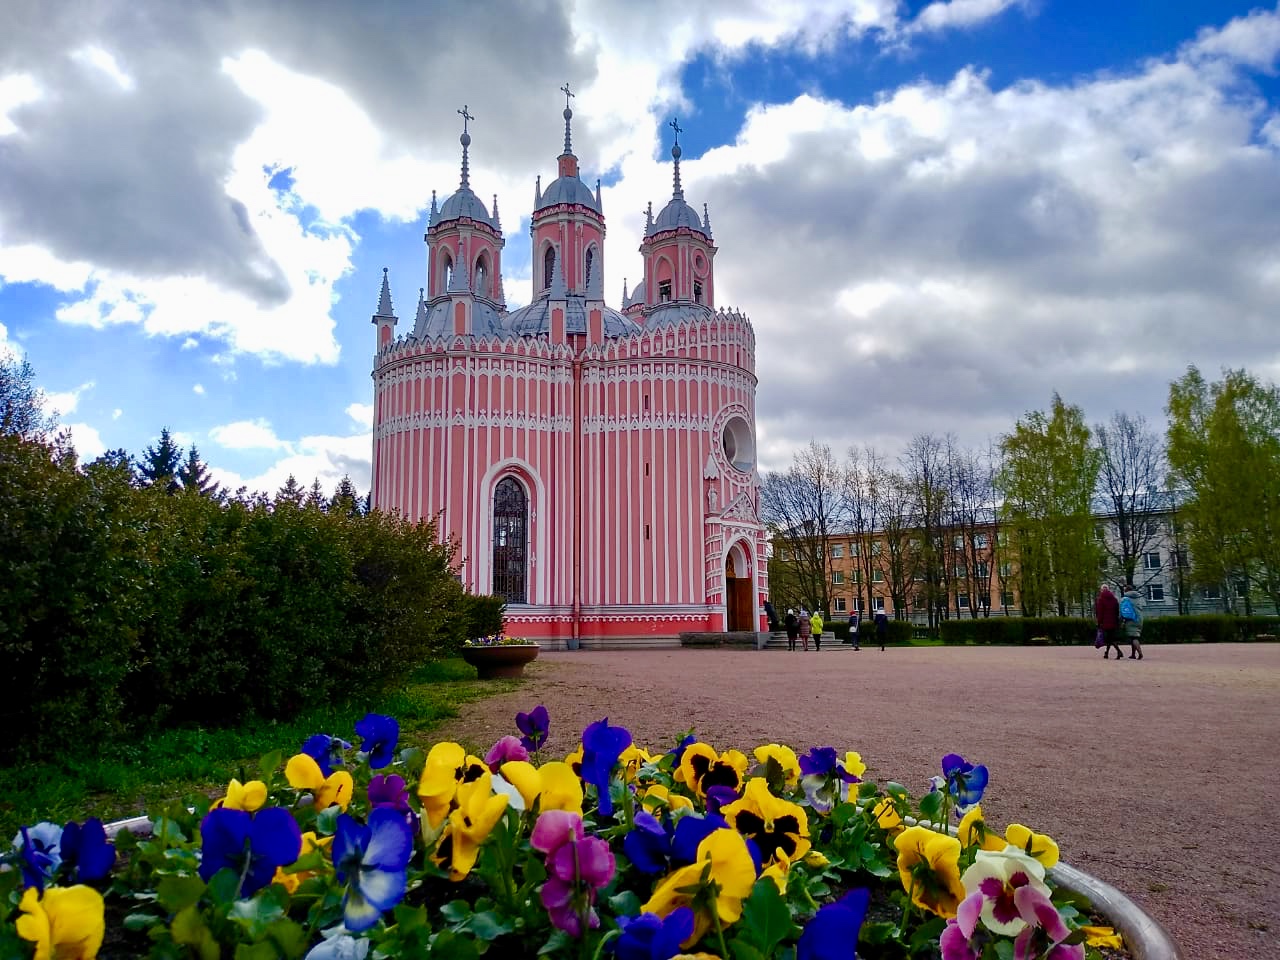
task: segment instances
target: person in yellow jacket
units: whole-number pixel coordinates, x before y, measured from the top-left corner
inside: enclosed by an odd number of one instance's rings
[[[812,635],[814,639],[816,650],[820,651],[821,645],[821,638],[823,627],[823,620],[820,611],[815,610],[810,618]]]

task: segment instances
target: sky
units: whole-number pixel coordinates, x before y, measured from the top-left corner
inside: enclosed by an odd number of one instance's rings
[[[425,279],[424,222],[434,189],[441,201],[458,186],[460,107],[471,111],[470,184],[488,202],[496,193],[506,237],[504,289],[512,307],[530,299],[529,224],[536,175],[552,180],[563,135],[561,84],[575,90],[573,144],[587,182],[604,181],[606,300],[619,307],[624,278],[638,279],[645,204],[671,197],[670,118],[680,117],[685,197],[709,207],[716,241],[717,302],[750,315],[757,335],[757,447],[761,469],[783,469],[814,438],[838,452],[869,443],[892,458],[915,433],[954,434],[962,445],[985,449],[1029,410],[1047,410],[1055,391],[1097,423],[1122,410],[1163,429],[1168,385],[1194,363],[1212,379],[1226,366],[1280,381],[1280,6],[1223,0],[701,0],[517,0],[355,3],[338,0],[240,0],[176,5],[165,0],[5,0],[0,45],[0,348],[26,357],[84,460],[118,447],[137,455],[166,428],[199,451],[223,485],[273,492],[290,476],[331,489],[345,473],[364,491],[370,480],[373,314],[385,266],[403,331]]]

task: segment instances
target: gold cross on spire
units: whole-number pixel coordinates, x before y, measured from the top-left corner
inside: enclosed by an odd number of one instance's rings
[[[683,128],[678,124],[678,118],[673,117],[669,124],[669,125],[675,132],[675,138],[677,144],[678,142],[678,137],[681,132],[683,132]]]
[[[575,94],[571,92],[568,81],[559,90],[564,93],[566,97],[566,107],[569,107],[569,99],[576,96]]]
[[[467,127],[469,120],[476,118],[469,113],[468,107],[465,103],[463,108],[456,111],[464,120],[464,133],[468,132]]]

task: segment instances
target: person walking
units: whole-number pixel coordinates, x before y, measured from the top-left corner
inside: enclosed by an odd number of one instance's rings
[[[1123,597],[1119,603],[1119,613],[1125,636],[1131,647],[1130,659],[1144,659],[1141,642],[1143,597],[1131,582],[1126,584]]]
[[[1104,646],[1104,659],[1109,659],[1111,647],[1115,647],[1117,659],[1122,659],[1123,655],[1119,645],[1119,601],[1107,585],[1103,583],[1095,601],[1095,617],[1098,628],[1103,632]]]
[[[887,614],[882,610],[876,612],[874,619],[876,635],[879,642],[880,650],[884,652],[887,635],[888,621]]]
[[[821,637],[824,624],[820,611],[815,611],[810,618],[812,635],[815,642],[815,649],[820,652],[821,644]]]
[[[849,635],[855,651],[860,650],[860,638],[859,634],[860,626],[860,616],[859,612],[855,610],[849,617]]]
[[[803,647],[803,651],[807,652],[809,648],[809,642],[812,626],[808,612],[802,607],[798,619],[798,627],[799,637]]]
[[[784,623],[788,641],[788,647],[789,651],[795,651],[797,638],[799,633],[799,622],[794,609],[788,608],[785,618]]]

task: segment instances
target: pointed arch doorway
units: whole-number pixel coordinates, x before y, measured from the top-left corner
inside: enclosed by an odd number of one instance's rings
[[[751,571],[749,562],[740,544],[735,544],[726,556],[725,576],[726,631],[752,631],[756,629],[755,622]]]

